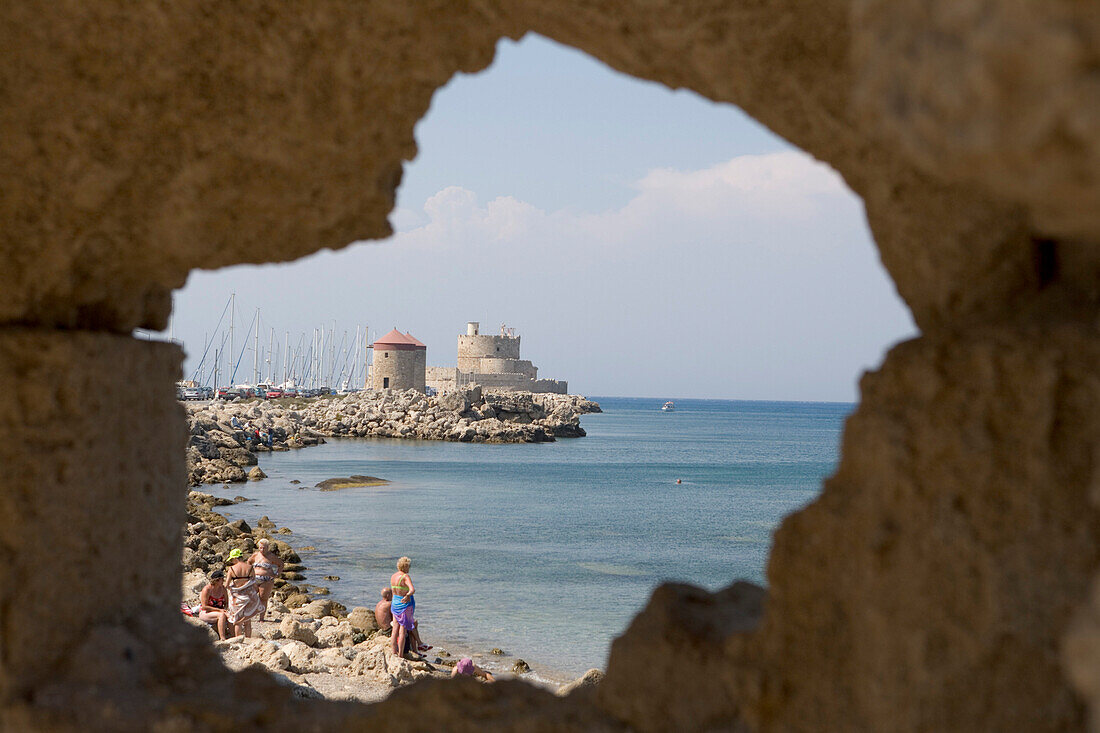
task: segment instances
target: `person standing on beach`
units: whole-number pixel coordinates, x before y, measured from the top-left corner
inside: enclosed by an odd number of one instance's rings
[[[282,571],[284,566],[284,561],[277,555],[270,550],[270,540],[262,537],[257,543],[257,550],[247,561],[255,568],[258,593],[263,607],[261,614],[261,619],[265,618],[267,606],[274,589],[275,580]]]
[[[236,562],[228,569],[226,585],[230,596],[227,618],[228,622],[234,625],[234,636],[242,634],[247,637],[251,636],[251,619],[265,609],[257,591],[257,582],[253,566],[245,560],[240,549],[236,548],[229,553],[228,560]]]
[[[401,557],[397,562],[397,572],[391,576],[390,585],[393,595],[390,609],[393,617],[394,631],[392,635],[392,653],[397,656],[403,656],[406,642],[410,639],[415,643],[417,651],[421,652],[429,650],[431,646],[423,644],[417,631],[414,619],[415,601],[414,595],[415,589],[408,573],[412,561],[407,557]]]

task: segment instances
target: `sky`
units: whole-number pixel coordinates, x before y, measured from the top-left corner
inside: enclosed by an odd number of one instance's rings
[[[476,75],[459,74],[435,94],[430,111],[415,129],[420,154],[407,165],[392,220],[395,236],[282,264],[195,271],[174,297],[173,335],[186,345],[185,377],[192,376],[230,295],[237,293],[236,351],[256,309],[260,309],[261,341],[308,338],[323,324],[351,340],[357,327],[368,323],[372,339],[396,327],[426,342],[429,366],[454,366],[457,339],[468,321],[480,321],[482,333],[496,333],[504,322],[522,336],[522,357],[534,361],[541,377],[567,379],[573,393],[608,396],[856,402],[859,374],[878,365],[890,345],[916,334],[913,322],[877,258],[860,201],[834,171],[771,133],[735,107],[619,74],[581,53],[531,34],[519,42],[502,40],[492,67]],[[251,377],[252,352],[246,350],[240,360]]]

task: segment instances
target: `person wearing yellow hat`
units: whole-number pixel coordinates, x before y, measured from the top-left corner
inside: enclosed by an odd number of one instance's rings
[[[264,609],[258,593],[257,582],[254,568],[243,556],[242,550],[235,548],[228,555],[227,562],[232,562],[226,573],[226,586],[229,593],[229,607],[227,619],[234,626],[234,635],[251,636],[251,619]]]

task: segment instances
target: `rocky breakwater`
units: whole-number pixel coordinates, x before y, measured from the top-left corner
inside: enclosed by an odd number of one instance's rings
[[[214,403],[198,407],[188,407],[189,436],[186,451],[188,482],[191,486],[207,483],[227,483],[258,479],[266,477],[258,466],[257,453],[268,451],[282,451],[324,443],[322,436],[302,425],[301,416],[292,406],[256,401],[233,403]]]
[[[560,437],[583,437],[585,432],[578,422],[581,414],[601,412],[597,403],[576,395],[534,394],[523,392],[485,392],[477,385],[462,390],[430,397],[415,391],[362,392],[314,403],[302,411],[303,425],[320,434],[330,436],[378,437],[489,443],[551,442]]]
[[[190,435],[187,447],[188,484],[240,482],[265,477],[257,465],[256,453],[304,447],[324,442],[324,437],[374,437],[490,443],[536,443],[586,435],[578,420],[582,414],[602,412],[598,404],[578,395],[535,394],[522,392],[487,392],[473,385],[462,390],[430,397],[415,391],[365,391],[342,396],[295,402],[257,401],[210,404],[188,408]]]

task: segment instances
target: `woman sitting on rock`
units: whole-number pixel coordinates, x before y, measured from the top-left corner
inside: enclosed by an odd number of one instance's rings
[[[412,563],[408,557],[401,557],[397,562],[397,572],[391,576],[390,586],[393,594],[390,610],[392,614],[394,629],[392,636],[392,654],[403,657],[407,642],[410,638],[415,644],[415,648],[422,653],[433,647],[423,644],[419,636],[414,619],[415,600],[414,595],[415,589],[408,573]]]
[[[200,594],[200,609],[197,617],[203,621],[216,626],[219,636],[223,640],[227,638],[227,615],[226,611],[228,599],[224,581],[224,571],[218,569],[211,574],[209,583],[203,588]]]
[[[252,565],[245,560],[240,549],[233,549],[227,558],[235,563],[228,569],[226,583],[230,598],[227,619],[234,627],[234,635],[251,636],[251,619],[264,610],[257,588],[257,579]]]
[[[274,582],[283,569],[284,561],[270,549],[271,543],[269,539],[263,538],[257,541],[257,551],[248,560],[255,570],[258,592],[263,608],[261,619],[265,618],[267,606],[274,589]]]

